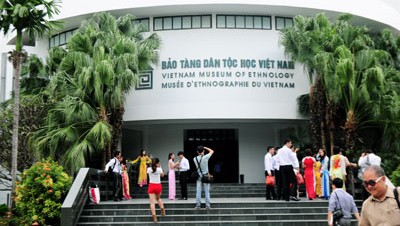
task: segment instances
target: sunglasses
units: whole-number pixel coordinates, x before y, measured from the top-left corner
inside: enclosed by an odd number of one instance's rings
[[[370,186],[374,187],[382,178],[384,176],[382,176],[380,177],[375,180],[363,181],[363,186],[366,187]]]

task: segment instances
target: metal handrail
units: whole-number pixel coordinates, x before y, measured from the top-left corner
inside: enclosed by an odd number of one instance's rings
[[[88,189],[91,182],[91,177],[100,175],[105,173],[104,171],[96,169],[88,168],[81,168],[78,173],[65,199],[61,208],[61,226],[75,226],[77,223],[85,205],[88,199]]]

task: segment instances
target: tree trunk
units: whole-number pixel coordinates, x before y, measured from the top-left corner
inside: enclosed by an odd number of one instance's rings
[[[310,85],[309,107],[310,113],[310,121],[311,135],[311,139],[313,147],[314,150],[320,147],[319,139],[318,124],[318,120],[316,116],[315,105],[315,89],[314,85]]]
[[[111,147],[110,143],[109,143],[105,145],[104,152],[102,158],[103,164],[105,165],[110,158],[111,160]],[[102,106],[101,106],[99,111],[99,115],[100,119],[104,121],[105,122],[109,123],[109,116],[108,118],[106,107]]]
[[[26,54],[22,52],[16,50],[11,52],[10,58],[12,62],[14,70],[14,99],[13,118],[13,122],[12,145],[11,166],[12,188],[11,195],[12,199],[11,206],[13,209],[15,206],[15,202],[14,200],[16,188],[16,182],[17,178],[16,174],[17,170],[18,146],[18,142],[19,120],[19,114],[20,82],[20,70],[22,62],[26,59]]]
[[[355,141],[354,133],[355,135],[356,123],[356,119],[355,114],[353,110],[349,110],[347,113],[345,125],[345,146],[347,150],[351,150],[354,145]]]
[[[333,154],[333,149],[335,145],[335,124],[333,116],[333,103],[331,99],[332,98],[328,98],[326,112],[326,124],[328,125],[330,141],[330,151],[331,157]]]
[[[116,108],[114,112],[112,114],[110,118],[110,123],[113,127],[112,141],[111,148],[113,150],[118,150],[118,147],[122,133],[123,122],[123,118],[124,110],[125,110],[123,106],[119,106],[121,107]]]
[[[325,114],[325,106],[326,108],[325,101],[325,96],[323,88],[323,85],[320,77],[319,75],[316,81],[316,87],[317,93],[316,91],[317,101],[317,109],[316,109],[319,122],[320,126],[321,146],[324,150],[327,150],[326,131],[326,126],[324,118]],[[319,146],[317,150],[320,148]]]

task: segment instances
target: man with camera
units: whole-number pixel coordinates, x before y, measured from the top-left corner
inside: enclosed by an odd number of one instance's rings
[[[331,226],[333,225],[338,226],[350,226],[352,217],[351,213],[355,213],[354,214],[358,222],[360,222],[360,216],[358,210],[354,201],[353,197],[344,190],[343,189],[343,180],[339,178],[335,178],[332,182],[332,187],[334,191],[332,193],[329,200],[328,215],[328,225]]]
[[[211,156],[212,156],[214,152],[215,151],[207,147],[199,146],[197,148],[198,157],[197,155],[193,160],[195,165],[197,169],[197,172],[199,176],[196,182],[196,209],[200,209],[201,205],[201,200],[202,184],[203,186],[205,191],[206,207],[207,211],[211,208],[210,203],[210,181],[208,181],[203,178],[208,177],[209,177],[208,162]],[[205,152],[206,151],[209,153],[205,154]]]

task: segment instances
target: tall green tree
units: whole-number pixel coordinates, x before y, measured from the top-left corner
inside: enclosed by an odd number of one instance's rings
[[[313,57],[318,50],[314,47],[316,46],[315,42],[316,41],[312,39],[311,34],[313,27],[314,22],[313,18],[310,18],[302,16],[296,16],[294,19],[294,26],[287,28],[282,31],[281,36],[280,43],[284,46],[285,50],[285,54],[289,56],[295,61],[303,64],[305,71],[307,74],[310,85],[309,100],[310,121],[311,137],[314,149],[320,147],[321,143],[320,138],[320,132],[317,113],[315,105],[315,94],[315,89],[316,75],[314,67]]]
[[[117,18],[108,13],[102,13],[96,15],[81,26],[67,44],[67,51],[57,70],[56,76],[51,82],[49,90],[56,103],[46,118],[46,126],[39,130],[34,137],[36,148],[42,156],[52,156],[58,159],[62,159],[63,165],[71,172],[75,171],[89,163],[97,156],[102,156],[102,163],[111,157],[111,150],[115,150],[118,144],[122,126],[122,118],[124,110],[125,97],[131,88],[135,86],[139,73],[150,68],[150,64],[156,62],[157,58],[156,50],[160,44],[159,38],[154,34],[144,34],[145,30],[141,24],[135,24],[132,14]]]
[[[23,32],[26,32],[33,41],[35,37],[40,37],[45,33],[57,27],[60,23],[49,21],[54,15],[58,13],[58,6],[55,1],[39,0],[0,0],[0,29],[6,34],[11,30],[16,32],[16,39],[15,50],[10,53],[10,59],[12,62],[14,70],[14,98],[13,125],[12,148],[12,162],[11,166],[12,186],[12,196],[15,195],[18,148],[19,107],[19,85],[20,71],[21,63],[25,61],[26,57],[26,53],[23,50]],[[14,207],[14,201],[12,205]]]
[[[321,68],[321,62],[315,59],[315,56],[322,52],[329,52],[334,50],[336,46],[340,45],[341,41],[336,34],[333,25],[324,14],[318,14],[314,17],[295,16],[294,21],[294,25],[282,31],[281,36],[281,43],[285,48],[285,53],[291,57],[294,60],[303,64],[307,73],[308,78],[310,82],[309,106],[310,114],[310,122],[314,149],[322,147],[326,149],[327,145],[325,115],[325,95],[323,78],[326,76]],[[334,141],[331,138],[331,146]]]

